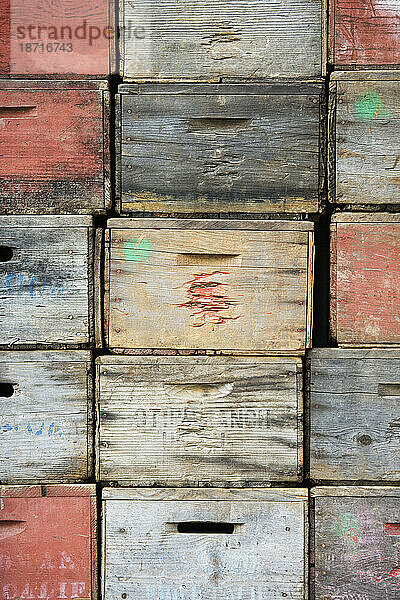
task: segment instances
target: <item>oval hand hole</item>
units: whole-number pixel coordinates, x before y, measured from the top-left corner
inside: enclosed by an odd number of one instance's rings
[[[205,534],[233,534],[242,524],[218,522],[196,521],[192,521],[190,522],[182,522],[174,524],[170,524],[176,526],[176,531],[179,533],[204,535]]]
[[[15,389],[14,385],[10,383],[4,383],[0,382],[0,397],[7,398],[8,398],[14,395]]]
[[[7,246],[0,245],[0,262],[7,262],[11,260],[13,256],[13,249]]]

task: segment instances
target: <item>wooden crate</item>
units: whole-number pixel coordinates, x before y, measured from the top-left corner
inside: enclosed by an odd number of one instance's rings
[[[312,568],[312,599],[317,600],[331,599],[372,600],[395,600],[399,599],[400,547],[400,526],[399,522],[400,500],[400,487],[364,487],[322,487],[311,490],[312,501],[314,506],[314,516],[312,520],[313,542],[315,553],[315,572]]]
[[[62,485],[38,486],[0,486],[0,583],[1,597],[5,599],[29,598],[33,600],[50,599],[97,600],[97,553],[96,496],[95,485]]]
[[[330,19],[329,62],[336,67],[349,68],[360,68],[381,66],[386,67],[400,66],[400,9],[398,0],[374,0],[350,2],[349,0],[330,0]]]
[[[296,354],[302,354],[310,344],[311,329],[313,260],[313,223],[307,222],[281,221],[138,219],[110,219],[106,247],[106,280],[105,313],[109,347],[117,350],[140,348],[177,349],[196,349]]]
[[[104,488],[103,493],[103,541],[102,596],[104,600],[129,597],[162,599],[175,598],[182,600],[204,599],[223,600],[230,598],[246,600],[269,600],[283,598],[302,600],[306,597],[307,557],[307,489],[294,489],[200,490],[195,488],[177,489],[116,489]]]
[[[343,72],[333,73],[330,86],[329,147],[329,194],[331,202],[357,209],[377,207],[381,210],[390,205],[400,205],[400,107],[400,71],[374,71],[365,73]]]
[[[285,213],[318,212],[321,191],[323,162],[320,158],[320,127],[325,111],[324,86],[320,83],[282,83],[255,85],[153,84],[120,86],[117,100],[118,114],[117,158],[118,162],[118,204],[121,213],[140,211],[176,213],[195,213],[240,212],[255,213],[276,212]]]
[[[331,329],[333,339],[343,346],[369,346],[400,345],[400,321],[399,317],[400,295],[400,214],[361,214],[339,213],[334,216],[331,231]]]
[[[367,481],[398,481],[400,477],[400,451],[398,433],[400,422],[400,351],[394,350],[330,349],[313,349],[310,354],[311,365],[310,398],[311,402],[310,413],[311,420],[310,435],[310,476],[315,480],[350,481],[360,480]]]
[[[107,83],[90,81],[74,82],[3,80],[0,84],[0,143],[2,150],[0,160],[0,214],[50,214],[76,213],[91,214],[104,213],[110,204],[109,149],[108,135],[109,123],[109,96]]]
[[[86,347],[93,344],[94,333],[93,294],[93,221],[91,217],[66,216],[0,216],[0,295],[2,299],[0,311],[0,347],[7,349],[11,347]]]
[[[302,364],[300,359],[293,358],[225,357],[115,357],[105,356],[97,359],[97,393],[99,417],[98,454],[98,479],[136,485],[195,486],[199,485],[230,486],[268,485],[272,481],[298,481],[302,473],[302,415],[303,411],[302,388]]]
[[[0,0],[0,77],[13,77],[18,76],[68,78],[108,76],[113,65],[115,39],[113,11],[114,2],[107,0],[88,0],[84,3],[73,0],[66,2],[59,0],[48,2],[41,0]]]
[[[223,0],[211,3],[206,0],[189,0],[183,7],[168,0],[140,0],[134,3],[124,0],[120,0],[120,71],[125,80],[204,81],[219,82],[222,78],[247,79],[319,77],[322,73],[321,39],[322,33],[322,3],[311,0],[284,0],[278,3],[266,3],[255,0],[250,5],[239,0]]]
[[[83,482],[93,475],[93,433],[91,359],[90,353],[85,351],[41,351],[23,352],[0,352],[0,404],[2,408],[0,422],[1,443],[0,448],[0,482],[5,483]]]

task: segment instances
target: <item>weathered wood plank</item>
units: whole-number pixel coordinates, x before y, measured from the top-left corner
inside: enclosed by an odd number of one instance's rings
[[[1,327],[0,346],[4,347],[87,346],[93,343],[93,309],[92,305],[93,267],[92,258],[93,230],[91,218],[83,218],[79,226],[79,217],[1,217],[0,218],[0,323]]]
[[[370,0],[366,2],[352,2],[348,0],[330,0],[330,25],[329,58],[330,63],[338,67],[392,66],[397,67],[400,63],[400,26],[399,22],[400,10],[397,0]]]
[[[2,149],[0,165],[0,210],[2,214],[29,214],[74,213],[93,214],[104,213],[110,202],[108,132],[109,125],[107,84],[103,82],[74,83],[66,82],[33,82],[25,80],[16,82],[0,81],[0,142]]]
[[[278,360],[261,359],[189,357],[184,361],[169,357],[147,357],[146,361],[123,357],[103,357],[97,367],[97,376],[100,380],[98,402],[100,420],[98,441],[98,479],[138,485],[194,486],[198,485],[229,486],[267,485],[273,481],[298,481],[302,472],[302,365],[300,359],[283,358]]]
[[[90,353],[81,351],[36,352],[0,352],[0,482],[5,483],[35,483],[84,481],[93,475],[93,402]]]
[[[400,151],[399,141],[400,137],[400,82],[397,76],[381,78],[379,72],[373,75],[359,75],[351,79],[348,74],[344,77],[334,75],[331,87],[332,101],[332,110],[336,114],[330,130],[331,142],[331,151],[335,160],[333,167],[334,172],[330,178],[330,201],[360,208],[371,205],[393,205],[400,204],[400,165],[399,161]]]
[[[19,598],[26,595],[32,599],[47,598],[55,598],[97,600],[97,548],[96,495],[95,486],[89,485],[69,486],[0,486],[0,549],[1,563],[0,580],[3,598]]]
[[[145,211],[174,213],[237,212],[261,213],[268,212],[309,213],[318,211],[320,194],[320,123],[324,98],[323,85],[306,86],[302,93],[288,85],[281,84],[278,91],[274,85],[257,86],[252,94],[253,86],[243,95],[242,86],[218,86],[219,94],[205,92],[202,85],[197,91],[184,86],[172,86],[177,92],[165,91],[166,86],[160,86],[160,93],[150,86],[133,86],[132,90],[126,85],[120,87],[121,116],[118,152],[120,154],[119,175],[121,191],[121,212]]]
[[[400,223],[398,215],[383,217],[379,213],[359,220],[358,215],[351,216],[349,222],[344,222],[342,215],[332,223],[332,235],[335,242],[332,246],[331,264],[332,290],[332,333],[338,343],[355,346],[400,344],[400,324],[398,310],[400,303]]]
[[[371,352],[333,349],[326,351],[317,349],[311,351],[310,406],[310,474],[312,479],[340,481],[358,480],[371,481],[399,481],[400,447],[398,441],[398,429],[400,425],[400,353],[387,351],[382,355],[376,350]]]
[[[313,246],[313,233],[297,230],[297,222],[287,222],[281,230],[264,230],[262,224],[258,224],[258,231],[242,231],[223,227],[207,231],[200,220],[198,230],[193,220],[188,230],[184,219],[180,221],[180,229],[147,229],[143,219],[143,227],[112,227],[110,231],[110,265],[109,280],[110,292],[107,298],[108,342],[110,348],[158,348],[262,351],[266,353],[302,353],[309,342],[309,295],[312,284],[310,252]]]
[[[396,600],[399,596],[399,575],[400,538],[399,509],[400,505],[399,488],[394,489],[380,488],[366,488],[364,497],[355,495],[348,487],[328,495],[319,493],[322,488],[317,488],[313,493],[314,515],[312,527],[315,550],[315,572],[312,584],[314,599],[319,600],[326,598],[376,600]]]
[[[194,500],[163,501],[165,490],[160,490],[160,499],[146,500],[117,500],[106,498],[103,503],[104,556],[103,567],[103,596],[105,600],[131,594],[138,598],[163,598],[168,597],[216,599],[233,598],[269,600],[288,597],[299,600],[305,597],[305,555],[307,547],[306,500],[290,502],[268,498],[269,491],[265,491],[265,500],[256,501],[235,499],[227,500],[220,499],[218,490],[215,499],[209,498],[207,502]],[[219,525],[224,532],[227,527],[234,533],[211,533]],[[182,527],[194,533],[180,533]]]
[[[134,4],[126,0],[120,0],[120,25],[122,32],[120,44],[121,58],[121,73],[124,79],[211,81],[218,81],[222,78],[260,79],[286,77],[314,77],[321,76],[322,3],[314,0],[282,0],[272,3],[264,3],[257,0],[221,0],[217,3],[210,3],[205,0],[190,1],[180,6],[170,0],[140,0]]]
[[[113,488],[104,487],[102,491],[102,496],[103,500],[165,500],[174,501],[191,500],[208,502],[210,500],[217,501],[221,500],[226,501],[238,501],[242,502],[251,501],[259,501],[266,502],[270,501],[301,502],[308,500],[308,490],[303,488],[230,488],[156,488],[129,488],[125,487]]]

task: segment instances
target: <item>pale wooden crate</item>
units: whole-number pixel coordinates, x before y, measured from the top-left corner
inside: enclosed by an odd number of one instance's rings
[[[313,222],[282,221],[138,219],[111,219],[108,223],[106,246],[105,301],[105,326],[108,346],[117,351],[137,348],[218,350],[229,352],[242,351],[269,354],[303,355],[311,340],[313,272]]]
[[[331,233],[331,334],[333,341],[344,347],[396,347],[400,346],[400,321],[399,317],[400,293],[400,215],[384,213],[344,213],[336,213],[332,218]]]
[[[0,348],[7,349],[16,347],[35,348],[89,347],[94,343],[93,269],[94,259],[94,230],[92,217],[77,216],[0,216],[0,296],[2,301],[0,311]]]
[[[85,481],[93,475],[93,385],[91,373],[91,353],[86,351],[21,351],[17,352],[0,352],[0,401],[2,408],[0,420],[1,443],[0,448],[0,482],[7,484],[21,483],[76,482]]]
[[[382,209],[386,206],[400,206],[400,164],[398,158],[400,154],[400,71],[336,72],[332,74],[330,86],[329,131],[329,156],[328,160],[329,174],[329,196],[331,202],[358,210],[374,207]]]
[[[97,401],[98,405],[97,476],[100,481],[117,481],[123,485],[145,485],[186,486],[209,485],[217,487],[267,485],[273,482],[294,482],[301,479],[303,458],[303,425],[302,363],[300,358],[220,357],[127,357],[105,356],[97,359]]]
[[[310,475],[312,479],[330,481],[400,481],[400,450],[398,440],[398,431],[400,424],[400,350],[330,349],[313,349],[310,354]]]
[[[120,213],[138,212],[169,213],[314,213],[319,211],[324,175],[322,128],[325,115],[325,88],[321,81],[242,85],[166,84],[120,85],[117,100],[117,207]]]
[[[250,3],[239,0],[222,0],[210,3],[206,0],[191,0],[182,4],[164,0],[140,0],[134,4],[128,0],[120,0],[119,6],[120,42],[120,73],[125,80],[194,81],[200,80],[217,82],[224,78],[247,79],[319,77],[325,69],[325,59],[322,55],[322,37],[325,24],[325,1],[305,0],[283,0],[279,2],[267,3],[254,0]]]
[[[119,489],[103,488],[103,542],[102,591],[104,600],[128,596],[141,600],[147,598],[162,600],[166,598],[221,600],[228,598],[275,600],[282,598],[301,600],[307,597],[308,493],[305,489],[214,490],[182,489]],[[234,533],[212,533],[229,528]],[[182,528],[189,529],[192,533],[181,533]]]
[[[312,571],[311,596],[314,600],[336,599],[397,600],[399,596],[400,544],[399,531],[400,487],[355,487],[318,487],[311,490],[312,514],[311,522],[312,534],[312,551],[315,556],[315,567]]]

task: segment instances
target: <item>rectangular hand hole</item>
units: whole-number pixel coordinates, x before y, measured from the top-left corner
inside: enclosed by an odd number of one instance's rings
[[[37,111],[37,106],[0,106],[0,119],[11,119],[32,118],[38,116]]]
[[[176,533],[205,535],[210,534],[231,534],[238,533],[244,524],[238,523],[215,522],[207,521],[187,521],[189,522],[170,523],[168,524],[170,531],[175,531]]]
[[[199,118],[191,118],[188,122],[188,133],[196,133],[222,131],[234,131],[240,129],[247,128],[251,122],[251,119],[247,118],[227,117],[201,117]]]
[[[240,266],[241,262],[240,254],[229,254],[195,253],[182,253],[177,255],[177,266],[206,266],[219,267]]]
[[[396,384],[397,383],[380,383],[382,384],[378,384],[378,394],[381,396],[400,396],[400,383]]]

